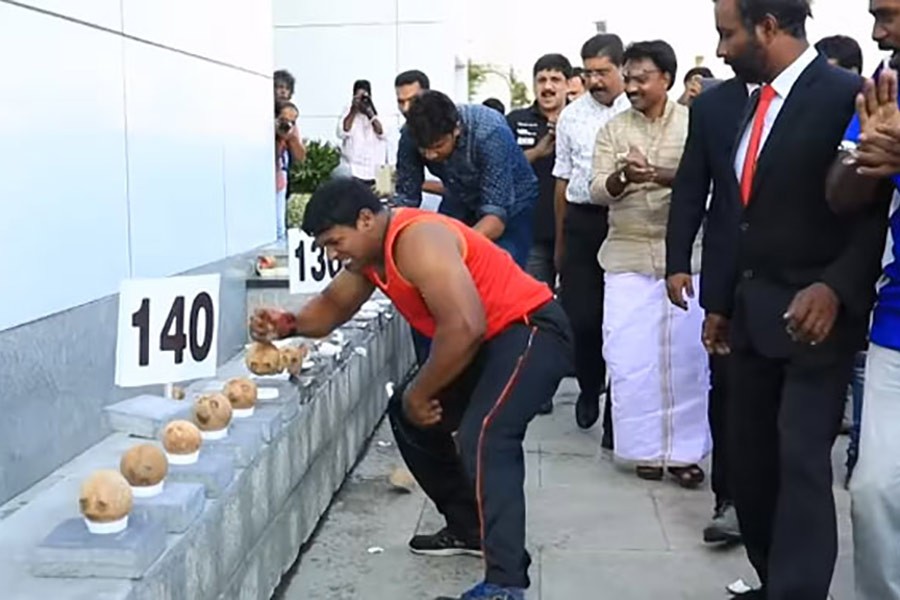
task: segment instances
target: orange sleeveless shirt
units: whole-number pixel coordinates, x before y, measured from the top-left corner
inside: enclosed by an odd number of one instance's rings
[[[508,253],[481,234],[454,219],[429,211],[410,208],[394,209],[385,238],[384,257],[386,281],[382,281],[375,269],[370,267],[363,271],[364,276],[387,295],[413,328],[428,337],[433,337],[436,329],[435,321],[421,295],[398,271],[393,254],[396,238],[405,228],[415,223],[430,222],[440,223],[454,231],[462,242],[463,259],[475,284],[484,308],[487,326],[486,339],[494,337],[512,323],[526,321],[528,315],[551,300],[553,296],[549,288],[521,270]]]

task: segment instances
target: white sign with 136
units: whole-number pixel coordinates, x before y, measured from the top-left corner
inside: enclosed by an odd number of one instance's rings
[[[288,252],[289,286],[290,294],[311,294],[323,291],[341,269],[341,263],[337,260],[329,260],[326,249],[315,244],[315,239],[299,229],[288,229]]]

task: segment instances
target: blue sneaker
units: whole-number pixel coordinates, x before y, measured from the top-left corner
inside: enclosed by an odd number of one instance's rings
[[[454,598],[442,596],[435,600],[524,600],[524,589],[520,588],[503,588],[490,583],[482,582],[458,598]]]

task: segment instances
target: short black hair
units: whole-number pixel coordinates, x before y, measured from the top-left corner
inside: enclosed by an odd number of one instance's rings
[[[279,117],[282,111],[286,108],[292,108],[299,113],[299,110],[295,104],[289,101],[283,101],[279,100],[275,102],[275,118]]]
[[[537,76],[540,71],[556,71],[560,73],[567,79],[572,78],[572,66],[569,60],[561,54],[555,53],[551,54],[546,54],[540,57],[535,63],[533,69],[533,76]]]
[[[607,57],[615,66],[621,66],[624,61],[623,55],[624,51],[623,43],[620,37],[614,34],[598,34],[589,39],[582,47],[581,52],[581,58],[584,60],[600,57]]]
[[[353,92],[354,94],[361,89],[365,91],[371,96],[371,84],[368,80],[362,79],[354,82],[353,87]]]
[[[648,59],[653,62],[660,71],[669,75],[670,79],[668,89],[671,89],[674,83],[677,72],[677,59],[674,49],[666,42],[662,40],[647,41],[637,42],[630,44],[624,53],[624,57],[625,61]]]
[[[361,211],[367,209],[376,214],[383,210],[383,206],[370,187],[352,178],[340,177],[323,182],[314,192],[305,209],[302,225],[303,231],[314,238],[335,226],[355,227]]]
[[[683,82],[686,84],[688,82],[694,77],[698,75],[704,78],[709,79],[714,78],[714,75],[710,69],[704,66],[698,66],[692,68],[688,70],[683,78]]]
[[[499,99],[491,97],[485,100],[481,103],[485,106],[493,109],[499,112],[500,114],[505,115],[506,111],[505,105]]]
[[[287,70],[281,69],[283,70],[276,70],[273,75],[273,84],[284,83],[289,89],[291,94],[293,95],[295,86],[295,77]]]
[[[396,76],[394,83],[394,88],[418,83],[422,90],[426,90],[430,89],[430,81],[427,75],[423,72],[419,70],[409,70],[403,72]]]
[[[569,79],[576,77],[578,77],[584,81],[584,69],[581,67],[575,66],[577,67],[573,67],[571,77],[570,75]]]
[[[827,58],[835,60],[839,66],[848,69],[855,69],[862,74],[863,64],[863,58],[861,49],[858,43],[852,37],[841,35],[833,35],[835,36],[825,37],[815,44],[816,50]]]
[[[736,0],[740,15],[746,29],[751,32],[756,25],[762,22],[767,15],[773,16],[781,29],[793,37],[800,39],[806,39],[806,20],[812,16],[810,0]],[[712,0],[716,2],[720,0]]]
[[[453,132],[459,124],[459,112],[454,102],[446,95],[438,91],[429,90],[420,94],[411,105],[406,118],[406,126],[411,136],[418,148],[429,148],[439,141],[443,137]]]

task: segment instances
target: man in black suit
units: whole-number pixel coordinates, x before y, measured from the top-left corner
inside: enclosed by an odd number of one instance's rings
[[[734,413],[730,420],[735,463],[734,489],[743,542],[764,587],[747,597],[771,600],[826,600],[837,554],[836,518],[832,488],[831,449],[837,435],[854,355],[864,338],[884,244],[885,215],[877,209],[848,216],[834,215],[825,201],[825,179],[851,116],[861,79],[830,65],[806,41],[805,23],[810,14],[809,0],[715,0],[716,24],[720,37],[717,53],[743,80],[762,84],[753,93],[734,151],[735,191],[744,206],[736,227],[725,234],[737,237],[736,259],[723,261],[703,274],[714,289],[731,289],[717,326],[704,328],[706,348],[731,352],[731,390]]]
[[[724,318],[734,291],[732,281],[707,277],[707,273],[722,270],[720,266],[734,264],[737,248],[735,232],[740,221],[742,208],[735,184],[734,166],[731,158],[748,97],[747,84],[738,78],[732,78],[700,94],[692,103],[688,136],[674,184],[666,239],[667,283],[670,301],[677,306],[687,310],[685,295],[694,297],[691,273],[691,256],[695,238],[705,218],[700,286],[700,303],[707,315],[705,326]],[[729,456],[726,432],[728,416],[728,356],[713,352],[710,358],[712,380],[709,398],[709,420],[713,441],[711,482],[715,500],[713,519],[704,530],[703,537],[707,543],[735,542],[741,537],[733,501],[732,481],[735,477]]]

